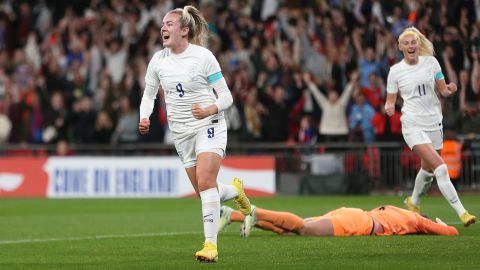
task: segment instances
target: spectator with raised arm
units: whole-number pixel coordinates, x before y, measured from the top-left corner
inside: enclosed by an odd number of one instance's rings
[[[335,90],[330,90],[327,96],[324,95],[316,85],[310,73],[305,72],[303,75],[303,79],[308,89],[311,93],[322,110],[322,115],[319,126],[319,133],[322,137],[322,139],[328,142],[335,141],[346,141],[349,131],[347,121],[346,109],[352,93],[358,82],[358,72],[352,72],[350,81],[340,96],[340,98]]]
[[[376,53],[374,48],[369,46],[364,49],[362,45],[361,35],[364,34],[365,30],[357,27],[353,30],[352,37],[352,41],[357,54],[359,73],[359,77],[360,87],[367,87],[369,84],[368,78],[371,73],[375,73],[376,75],[380,75],[380,71],[379,64]]]

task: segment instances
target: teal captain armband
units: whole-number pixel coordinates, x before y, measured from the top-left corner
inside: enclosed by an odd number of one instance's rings
[[[223,75],[221,71],[218,72],[208,76],[207,79],[210,84],[215,82],[224,77],[223,76]]]
[[[435,74],[435,80],[440,80],[445,78],[442,72],[441,71]]]

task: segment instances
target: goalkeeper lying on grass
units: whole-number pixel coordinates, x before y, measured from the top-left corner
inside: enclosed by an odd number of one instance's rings
[[[418,234],[443,235],[458,235],[458,231],[455,227],[447,225],[439,219],[435,222],[415,212],[403,209],[393,206],[384,206],[378,207],[370,211],[365,211],[358,208],[349,208],[343,207],[329,212],[321,216],[308,218],[304,219],[292,213],[267,210],[252,205],[252,215],[246,217],[238,211],[226,206],[222,206],[221,211],[221,216],[219,224],[219,231],[223,229],[232,222],[242,222],[241,231],[241,236],[249,236],[253,226],[280,234],[287,234],[309,236],[346,236],[369,235],[395,235]]]

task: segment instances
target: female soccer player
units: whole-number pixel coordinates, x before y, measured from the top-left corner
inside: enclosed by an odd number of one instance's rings
[[[413,26],[404,30],[398,39],[399,49],[404,54],[404,59],[390,68],[387,81],[387,97],[385,107],[386,115],[393,116],[398,92],[404,100],[401,120],[403,137],[408,145],[421,159],[421,167],[416,177],[413,194],[404,201],[408,209],[419,212],[420,196],[426,192],[430,186],[434,175],[437,180],[438,186],[441,192],[455,210],[465,226],[475,223],[476,218],[465,210],[449,177],[448,170],[439,153],[443,146],[442,115],[440,103],[435,91],[435,85],[442,96],[447,97],[457,92],[457,86],[453,83],[446,84],[441,68],[435,57],[432,43]]]
[[[252,215],[246,216],[226,206],[222,206],[221,225],[219,231],[232,222],[243,222],[242,227],[242,236],[249,236],[253,226],[283,235],[322,236],[358,236],[379,235],[383,236],[390,235],[424,234],[437,235],[458,235],[458,231],[455,227],[447,225],[438,219],[434,222],[427,218],[415,212],[393,206],[381,206],[368,211],[357,208],[352,208],[342,207],[329,212],[321,216],[303,219],[293,213],[268,210],[252,206]]]
[[[217,229],[220,216],[220,202],[234,198],[237,205],[243,214],[248,215],[251,210],[249,201],[244,192],[242,182],[236,178],[232,181],[232,185],[222,185],[216,181],[221,161],[225,155],[227,139],[227,129],[223,111],[231,105],[233,101],[231,94],[221,71],[220,65],[212,53],[205,48],[208,31],[207,23],[199,11],[191,5],[169,11],[164,18],[161,33],[164,49],[154,54],[149,63],[145,79],[146,85],[140,107],[140,117],[139,130],[142,135],[148,133],[150,124],[149,117],[152,113],[154,101],[161,85],[165,95],[168,122],[174,141],[177,152],[185,168],[192,185],[201,199],[205,240],[203,249],[195,253],[197,260],[209,262],[214,262],[218,260],[217,243]]]

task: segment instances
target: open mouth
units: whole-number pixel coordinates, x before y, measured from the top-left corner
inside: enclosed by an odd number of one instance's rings
[[[414,50],[409,50],[406,52],[410,55],[411,55],[415,54],[415,50],[413,49]]]
[[[163,38],[164,41],[169,40],[170,37],[169,34],[163,34],[162,38]]]

